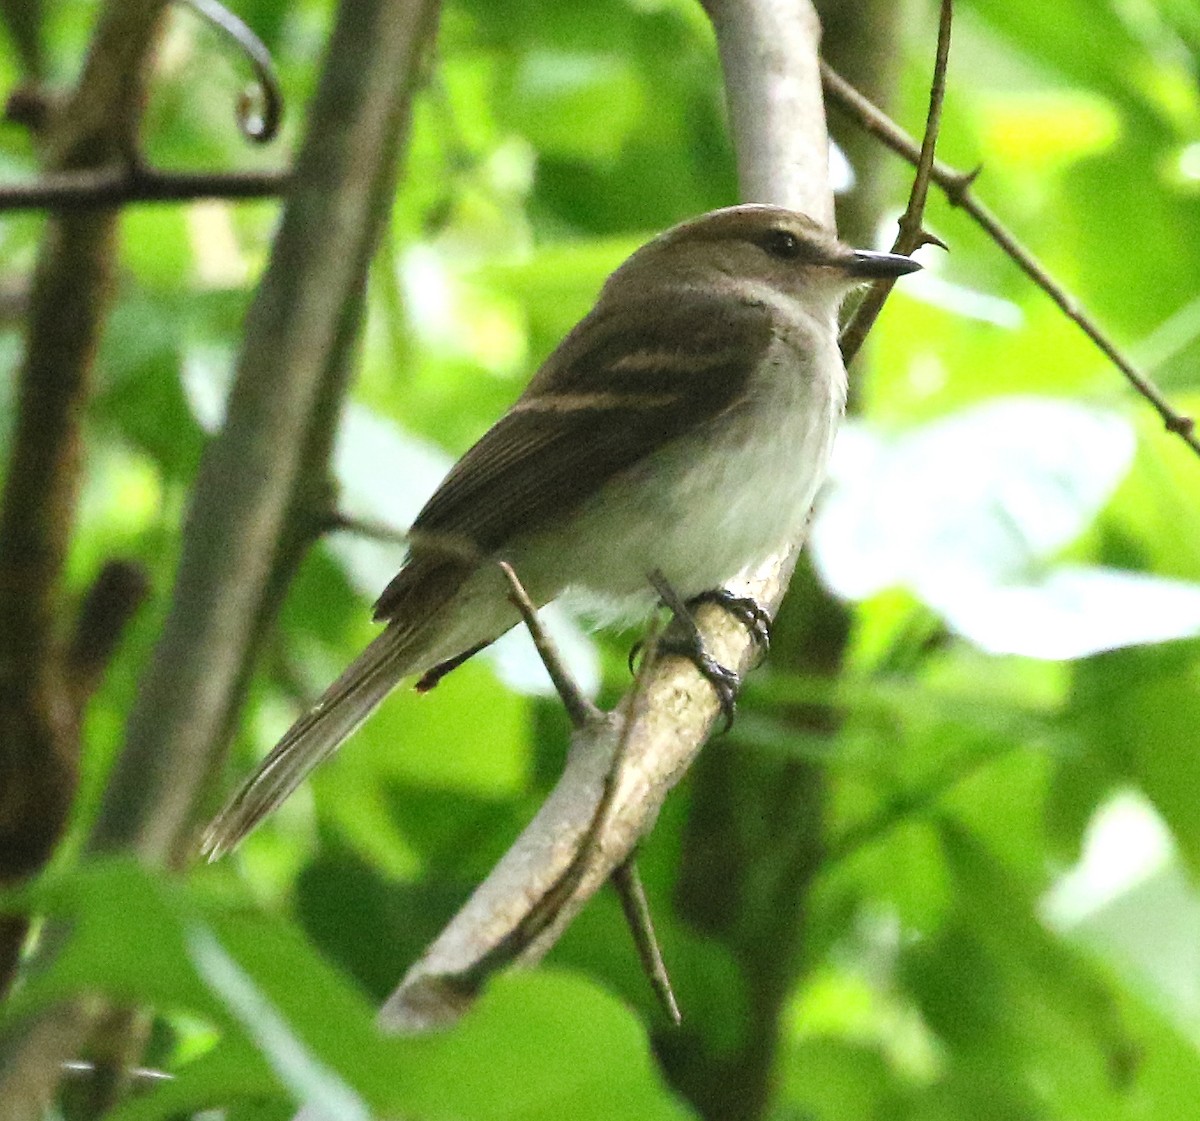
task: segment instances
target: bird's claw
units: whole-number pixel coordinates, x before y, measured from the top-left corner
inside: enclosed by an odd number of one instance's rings
[[[705,648],[699,632],[692,623],[690,627],[685,622],[683,633],[667,634],[659,641],[659,650],[664,653],[677,655],[690,661],[710,685],[716,694],[724,721],[723,734],[731,730],[736,710],[736,701],[741,683],[740,675],[735,671],[719,663]]]
[[[728,732],[732,726],[741,679],[737,672],[719,663],[707,650],[691,611],[692,606],[705,602],[718,603],[745,623],[757,643],[764,648],[769,642],[769,615],[751,598],[738,596],[724,588],[702,593],[684,604],[660,570],[649,573],[649,580],[659,593],[664,603],[674,614],[674,624],[658,642],[659,651],[687,658],[714,689],[725,720],[723,732]],[[640,642],[630,653],[630,667],[640,648]]]
[[[771,615],[753,597],[740,595],[722,587],[703,592],[689,600],[686,605],[690,610],[704,603],[713,603],[722,607],[746,627],[752,639],[764,658],[769,652],[771,636]]]
[[[634,642],[629,651],[627,659],[627,666],[631,675],[636,674],[636,663],[638,658],[645,646],[645,639],[639,639]]]

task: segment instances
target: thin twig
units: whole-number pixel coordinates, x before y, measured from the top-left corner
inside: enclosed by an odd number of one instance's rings
[[[848,829],[830,843],[825,853],[826,866],[831,868],[848,859],[901,825],[928,815],[947,795],[994,763],[1026,747],[1026,742],[1007,742],[997,747],[992,747],[954,760],[940,768],[930,780],[915,788],[897,793],[878,811]]]
[[[614,869],[611,879],[620,899],[627,923],[633,935],[643,968],[659,1001],[674,1025],[678,1026],[683,1020],[657,940],[644,888],[633,855]]]
[[[945,92],[953,16],[953,0],[942,0],[941,5],[934,71],[931,83],[930,96],[925,129],[916,174],[905,213],[900,220],[896,251],[909,253],[929,241],[930,235],[923,230],[923,216],[928,194],[928,188],[935,159]]]
[[[898,223],[899,229],[891,252],[910,254],[923,245],[938,241],[923,229],[923,216],[934,163],[945,91],[952,19],[952,0],[942,0],[935,63],[925,129],[915,175],[906,209]],[[861,347],[895,285],[895,277],[880,279],[874,282],[856,309],[853,317],[841,334],[840,343],[844,361],[848,366]]]
[[[557,919],[562,908],[579,886],[606,831],[620,785],[634,721],[632,716],[640,707],[653,664],[658,635],[653,630],[647,641],[648,655],[640,667],[629,695],[628,717],[622,724],[610,763],[604,775],[602,791],[591,818],[575,845],[574,855],[566,867],[520,921],[469,969],[461,979],[470,989],[476,989],[501,966],[512,961]],[[596,710],[594,717],[576,729],[576,733],[589,733],[602,738],[612,726],[612,715]]]
[[[641,963],[652,988],[671,1020],[679,1025],[681,1017],[656,937],[646,897],[632,854],[628,860],[616,867],[610,877],[620,899]],[[511,565],[502,561],[498,563],[510,586],[510,600],[517,608],[575,729],[603,722],[605,717],[584,694],[564,664],[553,642],[539,619],[536,608]],[[600,833],[594,832],[581,838],[579,853],[585,855]],[[622,761],[620,747],[613,760],[611,775],[615,778]],[[596,823],[598,828],[602,823],[601,812],[598,808]]]
[[[290,172],[285,170],[205,173],[169,172],[142,167],[122,165],[103,168],[47,174],[28,184],[14,183],[0,185],[0,211],[46,209],[62,211],[81,210],[138,203],[178,202],[206,198],[238,200],[282,196],[290,183]]]
[[[1194,418],[1176,411],[1153,382],[1136,368],[1107,335],[1082,309],[1076,300],[1055,280],[1037,260],[972,193],[971,188],[981,169],[963,173],[934,161],[931,178],[943,191],[951,205],[964,209],[1019,268],[1052,299],[1066,317],[1078,326],[1158,413],[1168,431],[1177,434],[1195,453],[1200,454],[1200,439],[1196,435]],[[821,75],[827,95],[867,131],[904,159],[914,164],[920,159],[920,152],[914,140],[884,113],[822,61]]]
[[[318,535],[333,533],[346,533],[380,543],[407,547],[410,543],[410,536],[408,532],[382,521],[350,515],[334,510],[319,520],[316,529]]]
[[[240,130],[247,139],[262,144],[271,141],[278,134],[284,105],[282,91],[270,53],[259,37],[238,17],[216,0],[184,0],[198,15],[223,34],[239,48],[253,69],[258,90],[260,104],[256,112],[253,96],[245,94],[238,100],[238,122]]]
[[[540,657],[566,710],[573,727],[578,729],[589,723],[601,718],[601,713],[583,692],[563,662],[555,645],[539,619],[536,608],[511,565],[501,560],[499,566],[510,587],[509,599],[520,613]]]

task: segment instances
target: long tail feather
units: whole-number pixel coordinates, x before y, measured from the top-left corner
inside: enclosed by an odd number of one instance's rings
[[[363,722],[402,678],[420,667],[416,665],[422,645],[411,629],[393,625],[377,637],[302,717],[297,720],[258,768],[207,827],[201,839],[201,852],[212,862],[233,847],[292,793],[315,767],[332,755],[346,738]]]

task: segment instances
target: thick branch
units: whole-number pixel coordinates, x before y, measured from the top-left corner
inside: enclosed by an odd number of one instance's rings
[[[700,0],[716,31],[736,152],[741,202],[767,202],[794,208],[833,228],[834,220],[833,196],[829,186],[828,144],[820,92],[819,60],[809,49],[819,43],[821,25],[809,0],[751,0],[742,4],[728,0]]]
[[[318,398],[310,420],[300,464],[293,486],[283,534],[277,545],[274,563],[252,627],[240,678],[228,696],[222,743],[230,743],[256,661],[299,567],[310,546],[336,520],[327,512],[336,508],[335,484],[330,474],[330,462],[341,414],[341,405],[351,381],[364,314],[368,278],[365,266],[356,290],[346,298],[341,322],[331,347]],[[406,131],[398,128],[392,135],[393,150],[381,153],[371,211],[381,227],[390,213]],[[191,855],[190,836],[180,834],[178,857],[183,862]],[[210,775],[216,775],[224,755],[218,752],[211,760]]]
[[[61,832],[74,794],[78,749],[76,729],[61,679],[57,634],[62,612],[62,576],[75,516],[80,474],[82,416],[87,402],[98,336],[109,305],[116,219],[111,210],[54,219],[46,227],[30,296],[24,355],[18,375],[17,415],[0,507],[0,885],[30,873],[46,861]],[[144,87],[145,60],[153,42],[163,0],[131,0],[109,4],[101,14],[81,79],[48,140],[51,170],[60,171],[113,161],[134,143]],[[0,951],[9,960],[0,967],[0,989],[6,981],[13,954]],[[8,951],[17,937],[9,930]]]

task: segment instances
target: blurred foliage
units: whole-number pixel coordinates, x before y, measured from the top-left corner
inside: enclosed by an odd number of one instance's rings
[[[833,682],[770,663],[750,680],[736,733],[708,750],[813,758],[827,775],[826,856],[806,908],[798,976],[781,1025],[770,1116],[780,1121],[1192,1119],[1200,1096],[1200,754],[1200,465],[1077,332],[961,214],[935,197],[927,221],[951,248],[894,295],[861,368],[863,413],[847,430],[813,543],[828,586],[857,600],[846,672]],[[224,1103],[231,1118],[285,1117],[294,1100],[323,1104],[340,1118],[669,1118],[706,1115],[671,1092],[646,1040],[663,1029],[613,898],[600,895],[540,972],[498,982],[460,1030],[428,1040],[379,1041],[369,1011],[510,842],[551,784],[566,746],[565,720],[534,674],[521,635],[423,697],[402,692],[234,858],[179,883],[77,856],[169,593],[182,510],[207,432],[215,422],[251,290],[269,249],[276,205],[211,203],[132,209],[123,218],[119,300],[100,352],[101,391],[91,405],[86,493],[70,571],[77,590],[114,554],[139,559],[155,589],[88,715],[84,784],[72,837],[30,900],[77,923],[56,968],[19,992],[10,1015],[80,987],[153,1003],[162,1015],[150,1060],[179,1076],[115,1115],[150,1120]],[[650,232],[736,197],[712,34],[692,0],[450,0],[429,85],[422,93],[389,238],[375,265],[361,367],[337,465],[348,510],[404,525],[450,460],[484,430],[591,300],[606,273]],[[1200,18],[1190,0],[962,0],[940,153],[958,167],[985,166],[977,191],[1187,411],[1200,405]],[[331,13],[329,0],[242,0],[231,5],[273,50],[289,104],[283,138],[265,151],[248,150],[236,133],[234,105],[247,75],[216,34],[179,7],[161,53],[145,137],[148,157],[166,167],[209,169],[283,164],[301,129]],[[370,635],[367,606],[399,561],[399,550],[340,537],[313,550],[293,587],[240,725],[229,774],[241,773]],[[737,1047],[749,1013],[737,962],[672,909],[690,797],[687,781],[671,799],[641,862],[680,1002],[717,1049]],[[38,52],[46,81],[61,87],[79,70],[95,4],[45,3]],[[913,8],[893,115],[919,132],[933,51],[933,13]],[[0,294],[25,286],[44,220],[7,213],[0,222]],[[0,303],[0,445],[6,447],[12,370],[21,347],[17,299]],[[604,697],[625,688],[622,644],[574,637],[584,665],[602,667]],[[0,173],[11,179],[37,169],[31,137],[8,125],[0,131]],[[842,718],[837,735],[795,734],[794,705],[830,705]],[[20,83],[19,51],[0,50],[0,90]]]

